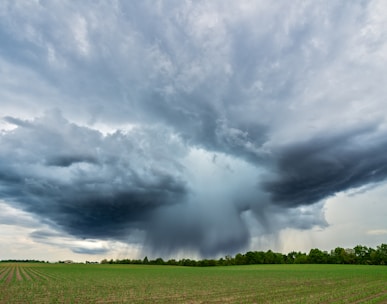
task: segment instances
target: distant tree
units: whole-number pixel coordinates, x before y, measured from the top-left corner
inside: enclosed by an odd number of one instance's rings
[[[275,259],[275,263],[278,264],[284,264],[285,262],[286,255],[284,255],[280,253],[275,253],[276,258]]]
[[[329,254],[326,252],[316,248],[315,249],[311,249],[308,255],[308,261],[309,263],[324,264],[329,263]]]
[[[335,249],[331,251],[330,260],[332,263],[341,264],[351,264],[355,263],[356,257],[355,252],[350,251],[345,249],[341,247],[336,247]]]
[[[217,265],[216,260],[210,259],[203,259],[205,260],[201,260],[196,263],[198,267],[199,266],[206,267],[211,266],[215,266]]]
[[[301,252],[297,252],[293,251],[291,252],[286,255],[286,259],[285,260],[287,264],[295,264],[300,262],[296,260],[298,259],[297,258],[301,255],[305,255],[306,258],[306,254],[302,254]]]
[[[379,246],[377,246],[377,251],[379,252],[382,263],[382,264],[387,265],[387,244],[382,244]]]
[[[225,258],[225,265],[234,265],[235,263],[235,259],[230,256],[231,255],[226,255]]]
[[[119,262],[121,264],[130,264],[133,262],[129,259],[124,259]]]
[[[371,248],[369,248],[365,246],[359,245],[358,245],[354,247],[354,253],[357,265],[358,264],[372,264],[371,257],[371,252],[374,250]]]
[[[298,252],[295,257],[294,262],[296,264],[304,264],[308,263],[308,257],[306,253],[304,253]]]
[[[280,264],[284,263],[284,256],[280,253],[276,253],[271,250],[268,250],[264,255],[264,263],[267,264]]]
[[[178,264],[182,266],[197,266],[197,262],[195,260],[187,259],[183,259],[179,261]]]
[[[374,250],[371,254],[371,259],[375,265],[387,265],[387,244],[382,244],[379,246],[377,246],[376,250]]]
[[[259,252],[255,251],[255,252],[250,251],[245,254],[246,259],[246,263],[249,264],[263,264],[265,259],[265,253],[263,252]]]
[[[255,258],[255,253],[251,251],[249,251],[244,255],[245,259],[245,263],[248,264],[258,264]]]
[[[235,258],[234,258],[236,266],[237,265],[245,265],[247,264],[246,261],[245,255],[244,255],[240,253],[239,253],[237,254],[236,254]]]
[[[175,259],[171,259],[167,261],[166,264],[169,265],[178,265],[178,263]]]
[[[159,258],[156,259],[149,262],[150,264],[157,265],[163,265],[164,263],[163,259],[159,257]]]
[[[291,252],[290,252],[287,254],[286,261],[288,264],[294,264],[295,259],[297,252],[293,251]]]

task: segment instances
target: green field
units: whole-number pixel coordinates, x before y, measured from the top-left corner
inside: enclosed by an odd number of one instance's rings
[[[387,303],[387,266],[342,265],[263,265],[243,266],[195,267],[128,265],[100,265],[66,264],[0,263],[0,303]]]

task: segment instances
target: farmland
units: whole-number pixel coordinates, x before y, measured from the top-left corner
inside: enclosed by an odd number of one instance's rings
[[[101,265],[67,264],[11,263],[0,263],[0,303],[387,303],[387,266],[346,265],[263,265],[208,267],[192,267],[137,265]]]

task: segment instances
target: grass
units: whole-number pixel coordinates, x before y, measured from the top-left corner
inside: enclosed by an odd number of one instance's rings
[[[243,266],[211,267],[204,268],[194,267],[127,265],[38,264],[0,264],[0,303],[387,303],[387,267],[381,266],[347,265],[265,265]]]

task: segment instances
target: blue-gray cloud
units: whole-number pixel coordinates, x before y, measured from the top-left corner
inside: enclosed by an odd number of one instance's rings
[[[315,138],[302,142],[292,144],[281,151],[278,157],[273,180],[263,182],[263,188],[270,193],[274,203],[290,207],[312,204],[339,192],[353,188],[382,181],[387,178],[387,156],[385,152],[387,148],[387,143],[385,136],[381,134],[375,138],[368,139],[369,133],[375,130],[375,125],[373,128],[355,129],[345,133]]]
[[[326,225],[319,202],[341,191],[385,181],[387,173],[385,155],[387,130],[385,116],[387,41],[383,35],[386,25],[383,1],[343,1],[339,3],[321,1],[279,2],[171,1],[128,3],[124,1],[38,2],[4,1],[0,6],[0,81],[0,98],[4,129],[0,134],[0,199],[37,215],[70,234],[80,237],[125,240],[143,230],[146,236],[140,240],[153,250],[168,253],[186,248],[207,255],[235,251],[248,245],[252,236],[251,218],[256,220],[260,233],[274,233],[287,227],[306,228]],[[224,174],[224,190],[210,191],[217,183],[210,174],[200,176],[207,181],[205,187],[193,178],[201,161],[187,163],[193,152],[202,150],[207,157],[217,154],[228,160],[224,171],[212,161],[217,174]],[[245,173],[242,163],[250,168],[248,178],[237,179]],[[299,206],[310,206],[307,213]],[[242,180],[239,189],[234,185]]]
[[[58,112],[29,123],[1,136],[0,176],[1,184],[0,193],[1,197],[28,211],[49,219],[64,230],[79,237],[127,238],[131,229],[142,229],[152,212],[165,205],[184,203],[188,191],[186,182],[182,176],[182,168],[164,151],[168,141],[162,130],[135,131],[125,134],[118,132],[105,136],[96,131],[68,123]],[[156,145],[152,149],[149,144]],[[158,138],[151,141],[150,137]],[[178,145],[173,146],[178,149]]]

